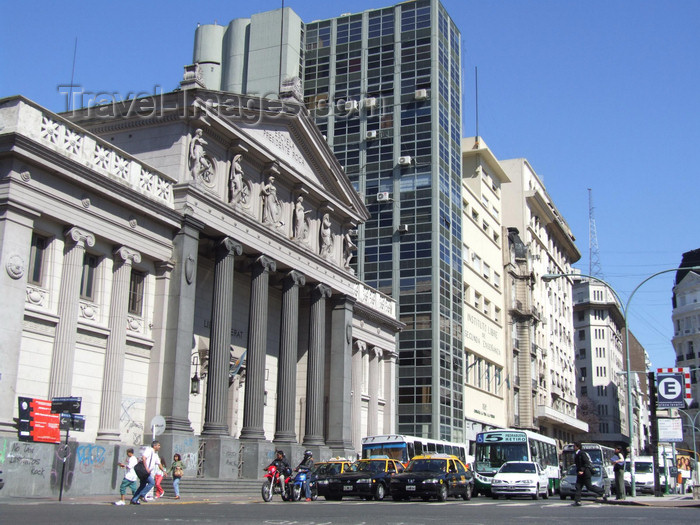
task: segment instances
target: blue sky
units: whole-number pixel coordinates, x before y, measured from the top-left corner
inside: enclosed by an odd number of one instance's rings
[[[700,247],[696,156],[700,143],[700,3],[694,0],[480,1],[443,0],[444,5],[462,31],[464,55],[464,136],[474,135],[474,67],[479,67],[479,132],[499,159],[526,157],[544,181],[550,195],[574,232],[582,258],[577,265],[586,274],[589,267],[588,188],[592,189],[603,276],[624,299],[641,281],[658,271],[678,266],[683,252]],[[76,36],[77,50],[74,81],[86,90],[115,92],[124,97],[130,92],[169,91],[177,86],[185,65],[191,63],[194,31],[198,23],[227,23],[232,19],[280,7],[281,1],[258,0],[254,3],[230,1],[110,2],[46,2],[2,0],[0,97],[21,94],[56,112],[66,109],[66,98],[57,86],[70,83]],[[629,309],[630,328],[649,352],[653,367],[673,366],[671,308],[672,272],[649,280],[635,296]],[[393,4],[391,0],[356,0],[347,3],[312,0],[286,0],[285,5],[293,8],[305,22]]]

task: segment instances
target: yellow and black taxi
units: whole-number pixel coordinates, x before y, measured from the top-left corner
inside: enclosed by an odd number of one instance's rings
[[[473,474],[458,457],[446,454],[416,455],[409,463],[403,473],[392,476],[389,486],[392,499],[396,501],[407,500],[413,497],[421,497],[425,502],[434,497],[439,501],[444,501],[449,497],[461,497],[465,500],[471,500],[474,484]]]
[[[328,479],[344,473],[351,466],[351,461],[346,458],[340,457],[334,457],[327,461],[319,462],[315,464],[310,476],[311,481],[315,487],[315,492],[317,496],[327,496]]]
[[[344,497],[360,497],[368,500],[373,499],[378,501],[383,500],[388,492],[389,482],[393,476],[403,471],[403,465],[399,462],[386,456],[382,457],[372,456],[371,458],[361,459],[352,464],[348,470],[342,474],[328,478],[324,493],[326,500],[340,500]]]

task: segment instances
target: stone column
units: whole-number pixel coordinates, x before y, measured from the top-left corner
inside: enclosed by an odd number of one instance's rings
[[[205,224],[186,214],[181,228],[173,242],[174,266],[170,276],[170,288],[168,297],[167,316],[163,354],[163,379],[161,411],[166,421],[165,439],[169,441],[174,434],[192,434],[193,430],[189,420],[190,378],[191,357],[194,333],[194,325],[199,235]],[[169,445],[164,444],[163,448],[168,450]]]
[[[330,297],[331,289],[327,285],[319,284],[312,291],[310,319],[310,329],[306,392],[307,396],[305,434],[303,442],[304,446],[324,445],[323,425],[324,417],[324,389],[326,316],[326,298]]]
[[[385,400],[383,430],[379,433],[386,434],[394,434],[397,428],[396,421],[396,407],[397,403],[396,394],[396,363],[398,356],[397,351],[385,351],[383,355],[384,369],[384,389],[383,396]]]
[[[265,439],[263,423],[264,413],[264,384],[267,335],[269,291],[269,273],[276,271],[276,262],[264,255],[257,258],[253,264],[252,275],[249,320],[249,338],[246,359],[246,376],[243,425],[240,436],[241,439],[261,440]]]
[[[296,443],[296,434],[294,429],[297,373],[296,375],[299,327],[299,287],[305,285],[305,276],[297,271],[291,271],[286,275],[283,284],[281,335],[277,385],[278,398],[277,402],[275,442]]]
[[[49,399],[56,397],[65,397],[71,395],[74,360],[77,334],[80,288],[86,244],[90,248],[95,244],[94,234],[74,226],[65,232],[66,237],[62,273],[58,301],[58,313],[59,319],[56,329],[49,381]]]
[[[345,295],[334,295],[332,299],[331,328],[330,357],[330,376],[333,382],[333,386],[329,392],[328,439],[326,444],[332,448],[334,453],[345,456],[349,451],[353,451],[353,434],[352,397],[353,388],[351,371],[352,367],[352,326],[355,301],[353,297]]]
[[[242,254],[242,246],[231,238],[225,238],[216,246],[214,285],[212,307],[212,318],[206,398],[205,419],[201,435],[229,435],[227,420],[231,334],[233,308],[233,289],[235,256]]]
[[[352,370],[351,374],[352,378],[352,434],[353,448],[357,451],[361,450],[362,426],[361,411],[362,403],[362,376],[363,372],[362,359],[367,347],[365,342],[357,340],[355,344],[355,348],[352,357]]]
[[[120,442],[120,420],[125,357],[129,290],[133,264],[141,262],[141,255],[137,252],[123,246],[114,250],[114,259],[112,277],[111,297],[109,315],[109,325],[110,333],[106,347],[102,388],[102,397],[100,407],[100,420],[96,440],[116,443]]]
[[[372,436],[377,435],[378,423],[378,407],[379,375],[379,362],[382,351],[380,347],[373,347],[369,354],[368,387],[369,400],[368,407],[368,412],[367,435]]]

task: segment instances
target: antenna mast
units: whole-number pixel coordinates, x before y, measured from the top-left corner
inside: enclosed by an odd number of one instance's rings
[[[592,195],[592,189],[588,187],[589,199],[589,275],[602,278],[603,277],[600,259],[600,255],[598,243]]]

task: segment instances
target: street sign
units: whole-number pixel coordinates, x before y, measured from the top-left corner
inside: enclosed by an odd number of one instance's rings
[[[160,435],[165,431],[166,421],[162,415],[157,415],[152,418],[150,425],[152,430],[153,438]]]
[[[682,420],[679,418],[660,418],[657,420],[659,435],[659,441],[664,443],[679,442],[683,442]]]
[[[685,368],[657,368],[657,395],[658,399],[657,408],[683,408],[692,401],[692,392],[690,386],[690,376],[689,369]]]
[[[51,401],[51,412],[56,413],[65,413],[76,414],[80,412],[82,399],[81,397],[54,397]]]
[[[52,443],[60,443],[59,416],[51,412],[51,401],[39,399],[23,397],[18,397],[18,437],[20,441],[26,441]]]

